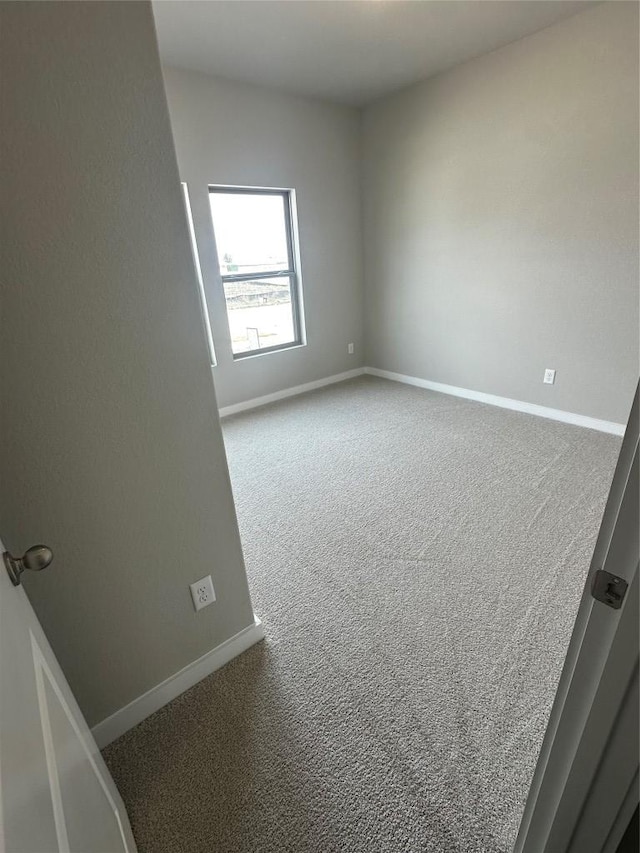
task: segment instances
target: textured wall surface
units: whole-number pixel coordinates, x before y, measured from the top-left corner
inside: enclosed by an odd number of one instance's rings
[[[365,109],[364,122],[365,299],[367,363],[375,367],[618,422],[626,422],[638,374],[638,4],[605,3]],[[556,385],[541,384],[545,367],[557,369]]]
[[[1,533],[7,547],[17,552],[41,540],[51,546],[56,556],[50,570],[24,580],[31,600],[90,725],[94,724],[253,621],[201,319],[150,4],[149,3],[2,3],[3,206],[12,216],[4,225],[2,376]],[[195,615],[187,584],[209,573],[213,576],[219,602]]]
[[[360,222],[360,116],[355,109],[279,94],[270,90],[165,67],[166,88],[181,177],[188,184],[218,363],[214,375],[219,405],[225,406],[358,367],[363,364],[362,249]],[[222,286],[218,269],[207,190],[209,183],[296,189],[307,346],[233,362]],[[353,356],[346,351],[349,341],[356,345]]]

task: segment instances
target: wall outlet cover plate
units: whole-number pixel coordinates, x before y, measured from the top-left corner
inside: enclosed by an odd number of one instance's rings
[[[216,598],[211,576],[209,575],[189,585],[195,611],[200,610],[216,601]]]

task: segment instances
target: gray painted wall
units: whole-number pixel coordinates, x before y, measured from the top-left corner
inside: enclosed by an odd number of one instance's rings
[[[356,109],[282,94],[267,89],[165,67],[166,88],[181,177],[188,184],[218,364],[213,370],[219,406],[225,406],[363,366],[362,241],[360,222],[360,116]],[[220,184],[292,188],[296,190],[307,346],[233,362],[222,287],[219,275],[207,191],[208,184]],[[355,344],[354,356],[346,353],[349,341]]]
[[[51,569],[25,580],[25,586],[90,725],[96,723],[253,621],[201,318],[150,6],[149,3],[5,3],[1,5],[3,108],[2,198],[5,209],[1,355],[3,437],[0,444],[1,506],[0,535],[15,553],[38,541],[52,545],[56,556]],[[190,600],[188,584],[211,572],[219,602],[196,614]]]
[[[606,3],[371,106],[364,113],[364,160],[366,360],[370,366],[619,422],[626,422],[638,374],[638,8],[636,3]],[[556,385],[542,385],[544,367],[557,368]]]

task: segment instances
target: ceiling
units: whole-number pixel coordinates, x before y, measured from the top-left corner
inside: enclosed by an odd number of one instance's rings
[[[532,33],[591,6],[592,2],[549,0],[208,0],[156,0],[153,5],[162,60],[165,64],[273,87],[289,92],[360,106],[443,70]]]

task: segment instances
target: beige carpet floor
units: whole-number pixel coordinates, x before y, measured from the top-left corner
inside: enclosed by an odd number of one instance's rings
[[[512,848],[570,634],[620,444],[615,437],[372,378],[366,377],[225,420],[224,431],[255,610],[266,625],[267,639],[171,703],[107,749],[104,755],[126,802],[141,853],[507,853]]]

